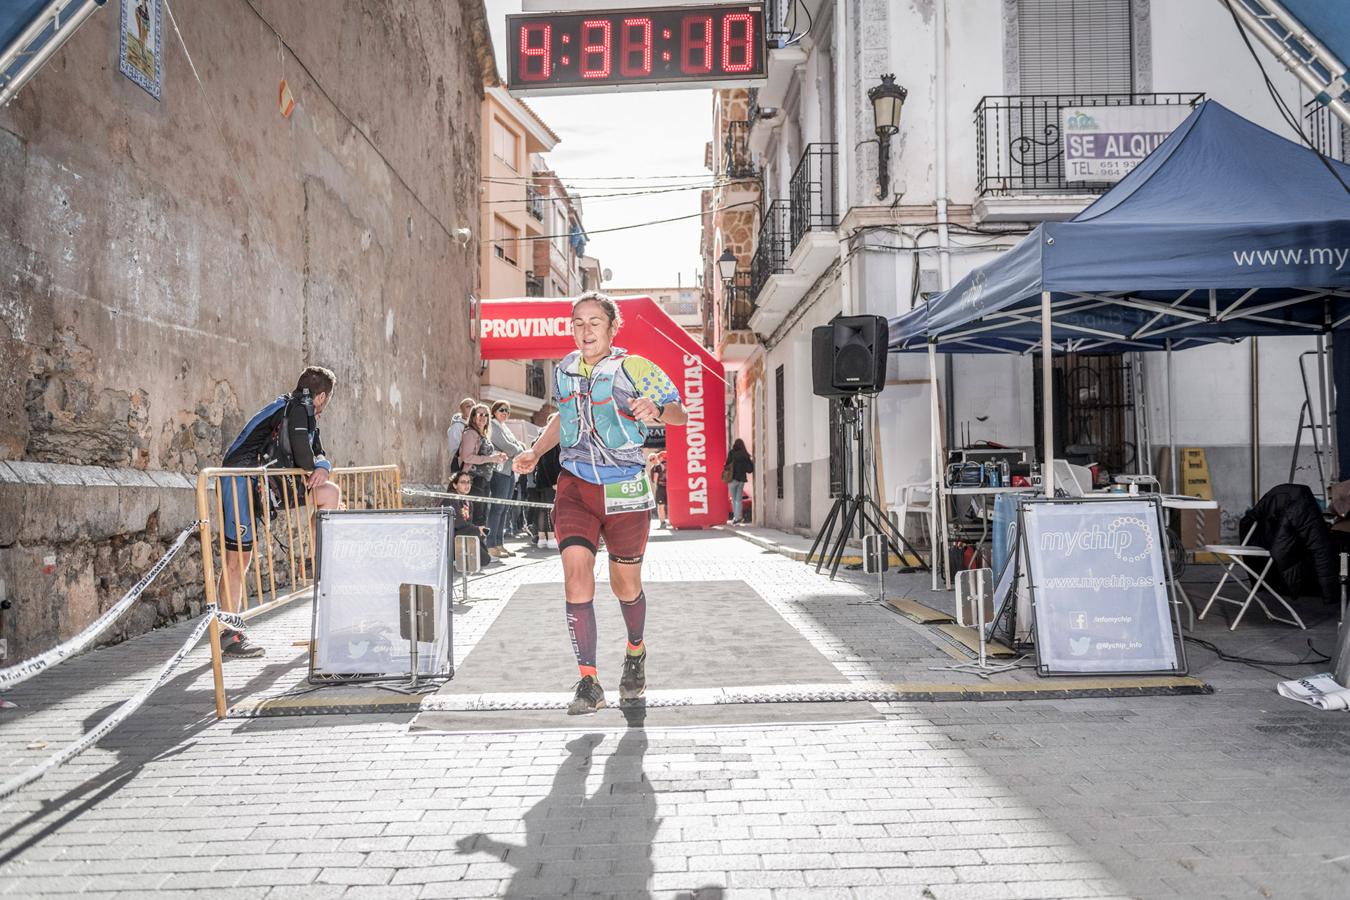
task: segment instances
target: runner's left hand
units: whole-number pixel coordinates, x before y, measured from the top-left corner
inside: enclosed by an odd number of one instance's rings
[[[328,470],[322,467],[318,467],[308,476],[307,483],[307,487],[311,490],[315,489],[324,484],[329,480],[329,475]]]
[[[661,409],[652,401],[645,397],[639,397],[631,402],[631,410],[634,416],[646,424],[651,425],[659,424]]]

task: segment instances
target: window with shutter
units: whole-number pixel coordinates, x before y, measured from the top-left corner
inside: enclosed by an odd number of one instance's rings
[[[1131,0],[1018,0],[1017,13],[1020,93],[1024,95],[1078,93],[1131,93],[1134,89]]]
[[[517,265],[520,230],[500,217],[495,217],[494,224],[494,252],[497,258],[501,259],[513,266]]]

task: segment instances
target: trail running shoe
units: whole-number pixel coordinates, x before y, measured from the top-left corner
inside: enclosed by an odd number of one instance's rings
[[[575,697],[568,707],[567,711],[569,715],[585,715],[592,714],[598,710],[606,707],[603,688],[594,676],[588,675],[583,677],[574,685],[575,691]]]
[[[644,645],[642,653],[637,655],[625,653],[623,668],[620,684],[620,701],[634,700],[642,697],[645,692],[645,663],[647,652]]]
[[[249,641],[246,634],[241,631],[230,629],[224,629],[221,633],[221,647],[223,656],[227,658],[253,658],[265,656],[265,649]]]

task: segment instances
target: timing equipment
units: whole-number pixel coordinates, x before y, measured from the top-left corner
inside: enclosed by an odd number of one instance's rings
[[[813,393],[823,397],[843,397],[880,392],[885,384],[889,327],[883,316],[863,315],[836,318],[831,323],[814,328],[812,332],[812,361]]]

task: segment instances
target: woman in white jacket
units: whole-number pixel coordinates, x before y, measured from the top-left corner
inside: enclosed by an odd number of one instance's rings
[[[499,464],[491,476],[490,497],[497,499],[506,499],[511,497],[516,479],[512,469],[512,460],[526,448],[504,424],[510,418],[511,407],[509,402],[500,400],[492,404],[489,436],[495,449],[505,454],[507,458]],[[489,553],[496,558],[515,556],[513,552],[504,548],[504,529],[510,507],[504,504],[491,504],[489,510],[487,544]]]

